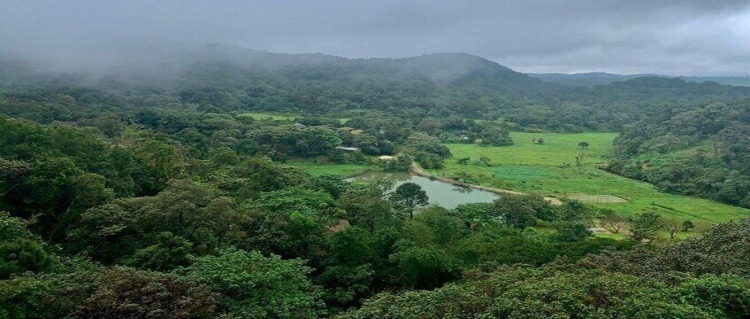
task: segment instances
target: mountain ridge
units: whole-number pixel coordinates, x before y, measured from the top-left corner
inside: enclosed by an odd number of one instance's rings
[[[528,75],[546,82],[558,84],[570,87],[590,87],[598,85],[605,85],[619,81],[625,81],[641,77],[652,77],[675,78],[690,82],[702,83],[703,82],[714,82],[725,85],[741,86],[750,87],[750,76],[671,76],[656,74],[620,74],[604,72],[584,72],[582,73],[574,73],[570,74],[564,73],[525,73]]]

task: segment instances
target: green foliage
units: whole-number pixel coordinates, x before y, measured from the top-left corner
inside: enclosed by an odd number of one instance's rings
[[[403,208],[409,217],[409,219],[413,219],[413,213],[415,208],[429,204],[429,199],[424,190],[417,184],[410,182],[399,185],[394,192],[390,194],[389,199],[395,203],[403,207]]]
[[[27,271],[34,272],[41,272],[48,271],[53,265],[53,259],[45,250],[42,244],[27,228],[27,222],[19,218],[10,217],[7,212],[0,212],[0,280],[7,279],[12,275],[22,273]]]
[[[481,141],[482,139],[481,145],[494,146],[508,146],[513,145],[513,142],[509,135],[509,133],[507,129],[496,127],[488,127],[481,132],[480,135]]]
[[[517,229],[504,227],[496,225],[489,225],[484,227],[479,231],[457,241],[452,250],[453,254],[466,265],[477,266],[483,264],[522,264],[540,265],[551,261],[564,252],[549,237],[531,232],[522,232]]]
[[[551,220],[555,218],[555,208],[541,197],[532,195],[512,195],[508,194],[502,196],[493,202],[493,215],[497,218],[501,218],[509,226],[522,229],[536,225],[537,219],[546,220]]]
[[[450,150],[445,146],[439,143],[439,139],[428,135],[424,133],[414,133],[408,137],[404,143],[404,151],[410,154],[414,155],[414,160],[420,164],[423,168],[434,168],[438,169],[444,167],[443,160],[451,155]]]
[[[128,317],[151,318],[214,318],[218,296],[212,292],[204,285],[199,285],[192,281],[181,278],[175,275],[150,272],[138,271],[126,268],[111,268],[103,271],[96,276],[95,281],[96,288],[93,292],[81,305],[74,314],[78,318],[123,318]]]
[[[621,231],[628,221],[628,219],[621,215],[611,210],[604,210],[600,217],[599,215],[599,220],[611,229],[613,233],[617,234]]]
[[[246,318],[315,318],[322,314],[321,291],[306,277],[312,270],[300,259],[283,260],[278,256],[265,257],[257,252],[249,252],[233,249],[227,249],[214,256],[198,257],[192,265],[178,271],[197,281],[211,286],[213,290],[223,295],[222,304],[231,315]]]
[[[406,287],[427,289],[437,287],[445,282],[455,278],[458,274],[459,267],[454,260],[442,250],[431,247],[419,247],[414,246],[400,249],[389,258],[397,265],[397,277],[399,282],[403,283]]]
[[[334,131],[328,128],[322,127],[309,127],[299,128],[292,125],[286,126],[276,126],[259,128],[247,133],[250,138],[256,142],[265,153],[273,152],[277,156],[289,155],[291,156],[312,157],[320,155],[325,155],[333,151],[335,147],[339,146],[342,141]]]
[[[646,212],[639,214],[636,218],[631,221],[631,237],[636,240],[649,239],[653,239],[657,232],[659,230],[664,227],[665,223],[662,217],[656,213],[650,212]]]
[[[42,272],[50,269],[53,263],[52,259],[43,248],[39,242],[26,239],[16,239],[18,240],[0,242],[0,271],[0,279],[7,279],[12,275],[27,271],[36,272]]]
[[[712,309],[675,301],[667,284],[652,280],[646,280],[630,275],[585,270],[571,271],[557,271],[553,269],[511,268],[506,267],[487,274],[472,274],[466,281],[430,291],[412,291],[399,294],[384,293],[369,300],[359,309],[350,311],[339,318],[463,318],[646,318],[665,317],[688,318],[712,318]],[[648,295],[649,301],[643,302],[643,295]]]
[[[555,227],[558,233],[557,235],[559,240],[565,242],[572,242],[581,241],[593,235],[589,228],[587,224],[579,221],[575,221],[573,222],[560,222],[555,225]]]
[[[155,196],[125,199],[90,209],[82,214],[79,227],[71,232],[69,236],[71,244],[68,248],[75,252],[85,252],[96,260],[108,263],[123,260],[128,264],[157,269],[167,269],[183,263],[187,247],[194,253],[202,253],[222,246],[240,218],[231,199],[223,196],[220,191],[205,184],[179,180],[173,180],[168,188]],[[157,259],[149,261],[152,257]],[[175,254],[170,256],[163,254]],[[137,257],[132,256],[137,253]]]
[[[733,275],[725,274],[720,276],[711,275],[707,275],[692,279],[679,287],[679,289],[674,293],[687,303],[699,305],[703,308],[713,309],[713,315],[717,317],[730,318],[742,318],[750,314],[750,282],[745,278]]]
[[[669,279],[673,277],[670,272],[678,271],[698,276],[709,274],[719,275],[727,273],[747,277],[750,273],[750,247],[746,245],[750,220],[745,220],[720,224],[710,229],[700,237],[687,239],[677,244],[653,247],[646,246],[630,251],[617,254],[605,254],[598,256],[590,256],[583,264],[592,265],[604,269],[646,277]]]
[[[462,219],[450,211],[439,206],[430,206],[420,211],[411,222],[407,223],[407,227],[411,224],[420,224],[428,227],[426,232],[414,235],[424,236],[427,232],[432,238],[432,244],[442,247],[448,246],[466,235],[466,230]]]
[[[133,255],[123,263],[133,266],[159,271],[167,271],[172,270],[178,267],[188,265],[189,261],[188,257],[192,247],[192,243],[181,237],[172,235],[172,233],[164,232],[158,235],[156,244],[136,251]]]
[[[329,305],[340,306],[344,306],[351,305],[357,301],[370,295],[373,289],[372,285],[374,272],[370,264],[355,266],[334,266],[326,267],[325,271],[316,278],[318,282],[324,284],[326,288],[323,298]]]
[[[385,199],[385,192],[391,189],[392,184],[385,185],[377,182],[366,184],[356,184],[346,190],[338,201],[338,206],[346,212],[344,216],[353,225],[358,225],[367,229],[372,232],[382,227],[390,226],[397,222],[401,218],[394,213],[389,201]]]
[[[337,221],[334,217],[338,212],[335,207],[333,198],[325,192],[298,188],[290,188],[283,190],[263,193],[259,199],[245,204],[248,209],[257,211],[256,215],[246,221],[240,229],[252,236],[242,241],[238,245],[252,249],[259,249],[265,253],[273,253],[289,258],[301,257],[316,263],[325,255],[325,239],[326,227],[333,224]]]
[[[625,132],[615,140],[615,158],[609,169],[623,175],[644,180],[654,184],[661,190],[667,192],[699,196],[750,208],[749,185],[746,178],[750,173],[749,148],[750,144],[746,137],[750,131],[750,117],[746,101],[729,104],[715,103],[673,110],[652,118],[645,119]]]
[[[41,276],[23,276],[0,282],[0,318],[132,318],[214,318],[218,295],[210,291],[207,286],[170,274],[134,270],[129,268],[119,267],[104,269],[79,267],[74,272]]]
[[[230,177],[222,179],[218,182],[220,188],[239,198],[257,198],[261,192],[280,190],[290,186],[301,185],[308,183],[309,176],[299,170],[274,163],[268,157],[251,157],[243,160],[238,164],[230,169],[229,173]]]
[[[667,318],[748,317],[748,266],[747,221],[721,225],[698,239],[688,239],[673,245],[649,245],[590,236],[594,208],[574,200],[555,207],[539,196],[503,196],[493,203],[463,205],[453,211],[435,206],[414,210],[428,203],[424,191],[406,183],[388,195],[389,183],[351,184],[333,176],[312,176],[277,162],[307,165],[357,163],[356,167],[321,168],[317,172],[352,172],[380,163],[385,171],[407,171],[414,160],[426,169],[444,169],[448,175],[497,187],[544,193],[612,194],[630,200],[600,214],[601,220],[615,231],[625,226],[624,216],[651,210],[683,217],[667,220],[670,234],[741,216],[746,212],[695,199],[659,194],[642,184],[598,171],[594,164],[608,162],[612,171],[656,183],[660,190],[707,197],[742,206],[748,202],[747,103],[692,105],[747,96],[747,89],[652,78],[572,90],[557,88],[469,55],[449,54],[398,60],[347,60],[315,56],[282,56],[259,52],[243,52],[230,61],[218,53],[216,62],[183,65],[171,75],[187,81],[140,75],[126,80],[115,74],[84,89],[69,75],[42,82],[32,70],[1,67],[25,75],[12,84],[0,73],[0,112],[17,118],[0,117],[0,208],[13,214],[0,214],[0,318],[316,318],[347,311],[341,317],[442,318]],[[642,214],[631,223],[635,239],[654,237],[660,223],[657,215]],[[552,132],[614,131],[624,128],[611,162],[608,154],[614,133],[561,134]],[[400,154],[395,160],[378,162],[369,155]],[[359,147],[361,154],[335,151],[338,145]],[[272,116],[247,110],[298,115]],[[570,167],[575,156],[580,166]]]
[[[692,221],[688,219],[687,219],[682,222],[682,230],[683,232],[687,232],[691,231],[695,227]]]
[[[57,292],[49,281],[34,277],[25,277],[14,278],[10,280],[0,280],[0,314],[0,318],[4,319],[27,318],[62,318],[70,314],[71,309],[67,307],[57,305],[47,302],[48,296]]]
[[[384,171],[403,172],[407,172],[414,161],[414,157],[410,155],[405,154],[401,154],[394,159],[396,160],[388,160],[380,161]]]
[[[27,229],[28,222],[20,218],[11,217],[9,213],[0,211],[0,241],[10,241],[20,239],[33,239],[34,235]]]

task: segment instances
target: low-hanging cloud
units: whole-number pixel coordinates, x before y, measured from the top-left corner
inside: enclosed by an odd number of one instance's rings
[[[225,43],[254,49],[294,53],[317,52],[348,57],[403,57],[439,52],[465,52],[482,56],[520,71],[531,72],[568,72],[605,71],[623,73],[656,73],[674,75],[747,75],[750,71],[750,1],[718,0],[576,0],[489,0],[447,1],[443,0],[379,1],[335,0],[320,1],[300,0],[166,0],[162,1],[142,0],[119,1],[85,0],[6,0],[0,12],[0,50],[31,55],[38,59],[65,64],[107,63],[121,51],[146,52],[153,48],[143,44],[164,41],[184,44]]]

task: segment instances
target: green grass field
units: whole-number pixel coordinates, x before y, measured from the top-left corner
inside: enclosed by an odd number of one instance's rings
[[[515,132],[510,134],[516,144],[509,147],[484,147],[472,144],[446,144],[453,154],[453,158],[446,160],[446,168],[439,170],[431,170],[431,173],[451,178],[458,178],[474,183],[495,187],[507,188],[520,191],[562,197],[572,193],[578,193],[586,195],[612,195],[628,200],[624,203],[593,204],[599,206],[609,208],[627,215],[631,215],[646,211],[655,211],[669,217],[694,220],[698,229],[705,228],[711,224],[750,216],[749,210],[702,199],[658,192],[652,185],[622,177],[598,169],[597,165],[607,161],[616,133],[590,133],[570,134],[548,133],[521,133]],[[457,164],[456,159],[470,157],[470,165]],[[490,166],[483,165],[477,161],[483,156],[490,159]],[[545,142],[541,145],[532,143],[532,138],[543,138]],[[584,154],[582,166],[576,166],[576,157]],[[577,146],[583,140],[591,145],[583,150]]]

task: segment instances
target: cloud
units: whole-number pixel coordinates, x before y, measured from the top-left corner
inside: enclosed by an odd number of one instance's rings
[[[656,73],[676,75],[750,74],[750,3],[744,0],[627,0],[479,0],[455,1],[437,0],[379,1],[335,0],[318,1],[306,0],[169,0],[153,1],[141,0],[119,1],[85,0],[23,0],[5,4],[0,12],[0,49],[34,54],[43,59],[72,63],[80,55],[103,60],[113,52],[147,41],[169,41],[181,43],[225,43],[256,49],[291,53],[316,52],[351,57],[402,57],[438,52],[465,52],[482,56],[521,71],[538,72],[606,71],[628,73]]]

